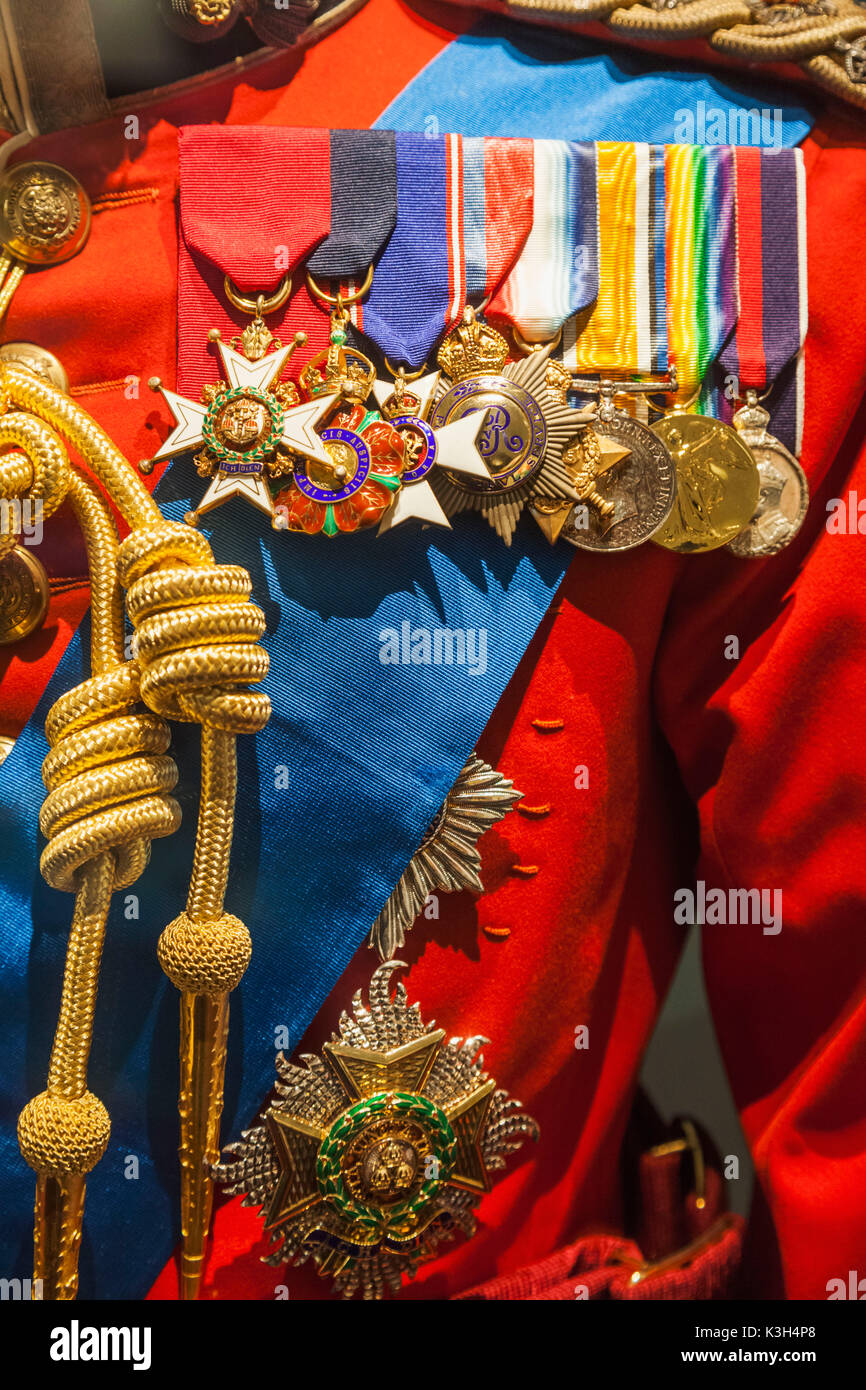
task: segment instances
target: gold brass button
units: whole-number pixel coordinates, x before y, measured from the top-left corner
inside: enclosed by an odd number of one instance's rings
[[[0,184],[0,240],[9,254],[19,261],[37,267],[69,260],[81,250],[89,234],[91,219],[90,201],[79,181],[67,171],[56,165],[40,161],[24,163],[7,170]]]
[[[23,546],[17,545],[0,562],[0,645],[6,646],[21,640],[39,627],[46,616],[49,597],[49,587],[46,572],[40,561]]]
[[[0,345],[0,362],[27,369],[57,388],[65,394],[69,392],[69,380],[65,369],[57,357],[46,349],[36,344],[24,341],[16,341]]]

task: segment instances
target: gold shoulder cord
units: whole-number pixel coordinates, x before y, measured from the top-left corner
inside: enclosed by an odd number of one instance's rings
[[[199,823],[187,907],[163,932],[157,949],[162,968],[181,993],[180,1143],[183,1298],[197,1296],[212,1201],[211,1164],[218,1160],[229,994],[245,972],[252,946],[246,925],[223,910],[233,827],[236,780],[236,734],[260,731],[271,713],[268,696],[248,689],[268,672],[268,654],[257,644],[266,626],[262,610],[248,601],[252,582],[243,567],[215,563],[208,541],[191,527],[166,521],[131,467],[96,423],[69,398],[27,370],[5,365],[0,374],[0,498],[40,501],[46,518],[68,497],[84,533],[92,579],[92,676],[59,699],[48,712],[46,733],[50,749],[42,768],[47,794],[39,824],[48,841],[40,864],[49,885],[76,894],[60,1006],[46,1089],[26,1104],[17,1126],[22,1155],[37,1174],[33,1272],[44,1299],[75,1298],[86,1176],[104,1154],[111,1130],[106,1108],[86,1087],[102,943],[112,892],[133,883],[147,865],[150,840],[171,834],[180,824],[180,809],[171,795],[178,773],[168,753],[170,719],[201,724],[202,774]],[[103,494],[69,458],[66,446],[71,444],[131,529],[122,544]],[[133,660],[124,660],[122,589],[135,634]],[[0,536],[0,557],[15,540]]]

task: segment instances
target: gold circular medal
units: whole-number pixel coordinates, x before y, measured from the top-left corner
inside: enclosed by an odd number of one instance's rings
[[[69,392],[69,382],[67,374],[61,362],[52,353],[38,345],[23,341],[16,341],[0,345],[0,362],[27,369],[65,394]]]
[[[2,765],[13,749],[15,745],[15,738],[7,736],[0,735],[0,765]]]
[[[81,250],[89,235],[91,214],[89,198],[77,179],[61,167],[43,162],[27,162],[7,170],[0,184],[0,240],[8,252],[21,262],[38,266],[57,263],[70,259]]]
[[[473,493],[494,493],[511,491],[530,481],[543,465],[547,443],[547,425],[540,405],[523,386],[500,375],[481,375],[456,381],[443,395],[432,412],[430,423],[434,430],[455,422],[470,413],[483,412],[485,418],[476,446],[490,474],[489,480],[449,471],[447,476],[456,488]]]
[[[679,553],[694,553],[710,551],[727,544],[747,526],[757,507],[760,490],[759,472],[753,455],[734,429],[711,417],[674,411],[653,426],[653,431],[664,443],[675,463],[677,494],[669,517],[652,538],[656,544]]]
[[[0,562],[0,646],[10,645],[29,635],[43,622],[48,609],[49,587],[46,572],[34,555],[23,546],[17,545]]]

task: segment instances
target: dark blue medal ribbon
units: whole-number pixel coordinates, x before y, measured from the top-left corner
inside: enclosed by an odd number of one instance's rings
[[[362,278],[388,241],[397,222],[397,188],[395,135],[388,131],[335,130],[330,133],[331,177],[331,234],[314,250],[307,267],[317,279],[338,280]]]

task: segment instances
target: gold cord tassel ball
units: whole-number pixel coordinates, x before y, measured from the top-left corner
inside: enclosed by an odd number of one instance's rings
[[[239,983],[251,959],[252,945],[249,930],[241,920],[229,913],[224,913],[214,922],[193,922],[184,911],[163,930],[158,943],[158,960],[164,972],[179,991],[196,994],[215,995],[230,992]]]
[[[18,1139],[22,1155],[29,1166],[39,1174],[56,1177],[88,1173],[99,1161],[105,1152],[110,1136],[110,1122],[108,1113],[102,1102],[88,1090],[75,1099],[44,1090],[30,1100],[21,1112],[18,1122]]]

